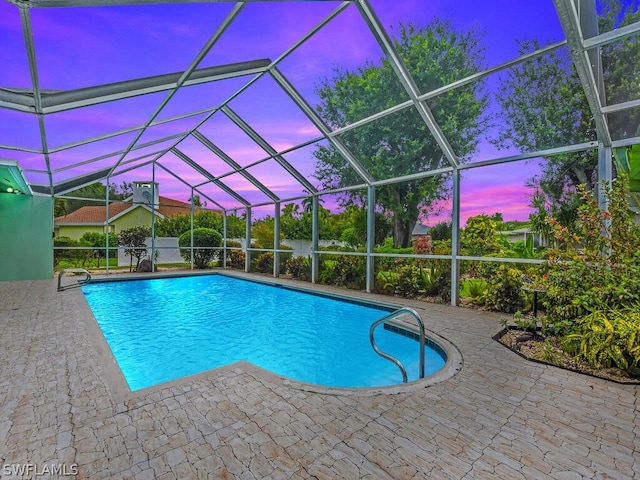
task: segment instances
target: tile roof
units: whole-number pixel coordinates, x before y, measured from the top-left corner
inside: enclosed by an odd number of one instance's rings
[[[57,224],[74,223],[95,223],[104,224],[106,217],[106,207],[102,205],[100,206],[84,206],[69,214],[55,218],[53,222]],[[191,204],[160,196],[159,199],[160,206],[156,211],[165,217],[173,217],[182,214],[188,214],[190,205]],[[135,206],[130,202],[117,202],[109,204],[109,215],[110,219]],[[196,206],[196,211],[199,210]]]

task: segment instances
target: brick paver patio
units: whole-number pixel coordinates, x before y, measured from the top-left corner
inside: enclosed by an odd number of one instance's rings
[[[308,478],[331,479],[493,478],[518,479],[640,478],[640,423],[636,386],[621,385],[551,367],[525,361],[490,339],[500,329],[499,316],[474,310],[406,301],[420,312],[429,329],[449,340],[462,352],[463,365],[459,373],[439,383],[390,394],[319,393],[247,364],[237,364],[136,393],[126,391],[79,289],[56,292],[56,280],[0,283],[0,478],[53,478],[218,479]],[[360,294],[376,300],[397,303],[397,299]]]

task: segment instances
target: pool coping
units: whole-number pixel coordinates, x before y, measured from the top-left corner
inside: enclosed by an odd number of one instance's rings
[[[82,296],[82,316],[91,342],[100,361],[105,381],[113,401],[117,403],[132,400],[169,387],[190,383],[196,380],[205,379],[216,374],[241,368],[267,380],[301,391],[328,395],[345,396],[364,396],[385,395],[414,392],[445,381],[456,375],[464,365],[462,353],[453,343],[429,329],[425,329],[426,337],[446,353],[447,357],[444,366],[432,375],[404,384],[379,387],[362,387],[358,388],[332,387],[299,381],[270,371],[244,360],[183,377],[141,389],[131,390],[104,335],[98,324],[84,295],[80,289],[74,289]],[[209,270],[204,272],[200,271],[176,272],[168,273],[120,274],[116,277],[106,276],[94,276],[91,283],[102,283],[120,281],[143,280],[201,275],[224,275],[234,278],[336,299],[362,305],[372,305],[389,312],[402,308],[402,305],[371,300],[365,300],[357,297],[279,283],[274,279],[263,279],[246,275],[241,272],[230,272],[226,270]],[[401,316],[388,323],[417,335],[418,326]]]

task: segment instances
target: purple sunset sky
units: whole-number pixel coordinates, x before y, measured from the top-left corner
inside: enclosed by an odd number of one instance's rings
[[[184,71],[231,9],[232,3],[31,9],[40,87],[52,90],[74,89],[154,75]],[[384,26],[390,30],[403,21],[424,25],[435,17],[450,21],[457,30],[476,28],[483,34],[486,67],[494,66],[517,57],[517,39],[537,39],[543,45],[565,39],[551,0],[494,0],[485,3],[474,0],[371,0],[371,4]],[[278,56],[339,5],[337,1],[249,3],[200,64],[199,68]],[[319,82],[332,76],[333,67],[353,70],[367,61],[379,62],[381,51],[353,4],[278,67],[312,106],[318,103],[313,89]],[[473,214],[501,212],[506,220],[527,220],[531,191],[523,185],[538,169],[536,160],[464,171],[462,183],[462,224]],[[228,105],[279,151],[319,136],[318,132],[271,78],[264,77]],[[49,149],[144,123],[168,94],[164,92],[49,115],[45,119]],[[41,148],[37,119],[32,115],[0,109],[0,158],[17,159],[32,183],[47,183],[47,176],[33,171],[47,168],[42,155],[19,152],[1,146]],[[0,0],[0,88],[32,88],[17,6]],[[161,119],[218,105],[248,81],[249,76],[191,87],[177,93],[157,118]],[[199,129],[243,167],[267,156],[263,150],[243,135],[226,117],[217,113]],[[127,133],[107,141],[50,154],[50,163],[56,169],[127,147],[134,137]],[[247,170],[282,198],[303,194],[302,188],[273,160]],[[192,139],[178,146],[217,176],[231,170]],[[191,192],[162,169],[155,168],[161,195],[187,201]],[[184,131],[204,117],[200,116],[151,128],[141,137],[141,142]],[[285,155],[286,159],[313,183],[313,146]],[[268,200],[237,173],[224,180],[253,203]],[[205,179],[172,155],[159,162],[194,184]],[[472,161],[484,160],[519,152],[497,150],[488,142],[496,133],[489,131]],[[54,173],[54,182],[113,164],[112,158],[89,165]],[[151,167],[114,177],[113,182],[151,179]],[[202,190],[226,207],[238,204],[212,186]],[[488,77],[487,88],[491,95],[506,71]],[[500,123],[500,114],[492,97],[489,114],[494,122]],[[162,144],[127,155],[127,160],[161,148]],[[256,213],[272,214],[272,206],[256,209]],[[326,198],[323,205],[330,207],[334,199]],[[446,207],[440,219],[450,215]]]

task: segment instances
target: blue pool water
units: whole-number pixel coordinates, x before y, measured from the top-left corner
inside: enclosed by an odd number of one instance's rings
[[[403,382],[399,367],[374,353],[369,340],[369,328],[374,321],[389,313],[386,309],[220,275],[207,275],[159,279],[94,283],[83,286],[82,290],[113,353],[131,389],[136,390],[243,360],[251,362],[270,371],[299,381],[335,387],[368,387],[394,385]],[[417,341],[379,326],[374,334],[380,349],[399,358],[407,369],[410,381],[418,379],[419,345]],[[426,376],[443,368],[444,361],[441,355],[427,346],[425,353]]]

